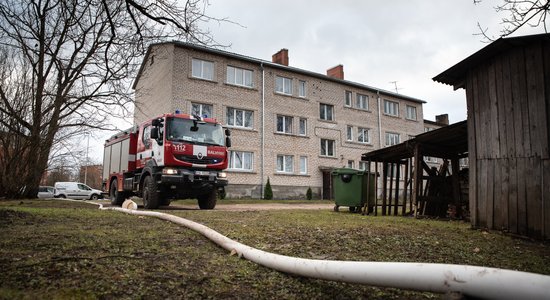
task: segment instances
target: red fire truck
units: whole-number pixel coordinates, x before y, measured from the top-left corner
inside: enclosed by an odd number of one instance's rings
[[[214,119],[178,113],[164,114],[111,137],[105,142],[103,166],[104,190],[110,195],[112,205],[121,205],[126,198],[134,195],[142,197],[145,208],[153,209],[163,205],[169,205],[172,199],[197,198],[200,209],[214,209],[218,194],[228,183],[224,170],[228,164],[228,149],[231,145],[230,132]]]

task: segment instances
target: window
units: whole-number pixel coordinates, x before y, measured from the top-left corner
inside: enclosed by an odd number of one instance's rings
[[[396,102],[391,101],[387,100],[384,100],[384,114],[390,115],[393,116],[399,116],[399,104]]]
[[[366,170],[367,168],[367,163],[363,161],[360,161],[359,164],[359,169],[362,170]]]
[[[334,147],[335,145],[335,140],[321,139],[321,156],[325,156],[334,157],[335,155]]]
[[[300,174],[307,174],[307,156],[300,156]]]
[[[347,126],[346,134],[347,138],[347,141],[353,141],[353,127],[351,126]]]
[[[214,63],[212,62],[196,59],[192,59],[192,76],[196,78],[199,78],[209,80],[213,80],[214,78]]]
[[[232,170],[248,171],[252,171],[253,167],[253,153],[251,152],[237,151],[230,151],[229,156],[229,164],[228,168]]]
[[[369,133],[369,129],[363,128],[358,128],[357,141],[361,143],[370,143]]]
[[[276,84],[275,91],[279,93],[282,93],[288,95],[292,95],[292,79],[284,77],[278,76],[276,76]]]
[[[300,118],[299,121],[299,135],[303,135],[303,136],[307,135],[307,119],[305,118]]]
[[[407,105],[406,108],[406,118],[410,120],[417,120],[416,106],[411,106]]]
[[[345,106],[350,107],[352,106],[352,92],[350,91],[346,91],[345,94]]]
[[[143,130],[142,141],[146,149],[150,149],[151,147],[151,126],[149,125],[143,128]]]
[[[293,156],[291,155],[277,155],[277,172],[292,173],[293,173]]]
[[[356,108],[361,109],[368,110],[368,97],[367,95],[357,94],[356,99]]]
[[[239,109],[228,107],[227,110],[227,125],[237,127],[252,128],[253,126],[253,112],[251,111]]]
[[[301,80],[299,80],[298,85],[298,96],[304,98],[306,97],[306,82]]]
[[[348,168],[352,168],[353,170],[354,166],[354,161],[352,160],[348,160],[347,165]]]
[[[396,133],[386,133],[386,146],[388,146],[395,145],[400,143],[400,135]]]
[[[213,106],[208,104],[194,103],[192,103],[191,108],[191,113],[192,115],[196,115],[204,117],[205,116],[209,117],[213,117]]]
[[[333,109],[333,105],[324,104],[320,104],[320,119],[323,120],[330,120],[330,121],[334,120]]]
[[[292,133],[292,129],[293,117],[280,115],[277,115],[277,122],[276,127],[277,132],[290,134]]]
[[[239,85],[237,86],[253,87],[253,71],[234,67],[228,66],[227,67],[227,78],[226,80],[228,84]]]

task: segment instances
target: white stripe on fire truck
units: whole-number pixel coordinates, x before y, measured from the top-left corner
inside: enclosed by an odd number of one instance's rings
[[[137,153],[137,155],[139,158],[140,159],[148,158],[152,157],[152,151],[150,150],[146,150],[148,151],[145,151]]]

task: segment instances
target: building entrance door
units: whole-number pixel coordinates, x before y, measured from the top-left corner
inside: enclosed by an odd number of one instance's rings
[[[322,170],[323,178],[322,195],[322,199],[326,200],[329,199],[333,199],[333,194],[332,177],[330,168],[325,170]]]

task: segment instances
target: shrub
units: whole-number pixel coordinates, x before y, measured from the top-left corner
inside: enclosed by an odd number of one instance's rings
[[[265,200],[269,200],[273,199],[273,194],[271,186],[269,177],[268,176],[267,182],[264,189],[264,198]]]
[[[311,187],[308,187],[306,194],[307,201],[308,200],[312,200],[312,191]]]

